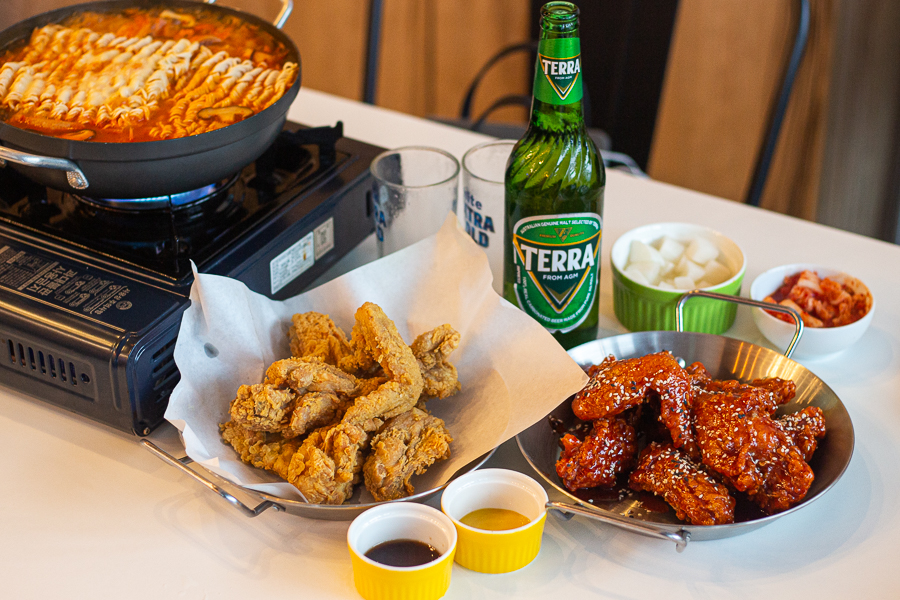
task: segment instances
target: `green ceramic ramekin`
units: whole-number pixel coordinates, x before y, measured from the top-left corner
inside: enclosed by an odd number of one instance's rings
[[[703,290],[729,295],[740,295],[746,264],[743,253],[733,241],[712,229],[699,225],[684,223],[659,223],[639,227],[624,234],[615,241],[611,253],[611,261],[613,272],[613,295],[615,316],[630,331],[676,330],[675,305],[684,291],[672,291],[638,283],[623,274],[632,241],[637,240],[649,244],[667,235],[678,240],[687,241],[695,237],[702,237],[716,244],[720,250],[722,259],[734,275],[723,283],[709,287]],[[684,305],[685,331],[720,334],[727,330],[735,320],[737,304],[706,298],[693,298]]]

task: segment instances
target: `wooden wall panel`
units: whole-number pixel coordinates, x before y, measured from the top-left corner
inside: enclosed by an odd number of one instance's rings
[[[828,145],[824,153],[820,205],[817,218],[821,223],[900,243],[897,218],[900,202],[900,70],[900,3],[893,0],[842,0],[840,4],[834,60],[833,92],[828,114]]]
[[[529,39],[530,9],[528,0],[479,0],[457,1],[384,0],[376,105],[419,116],[457,117],[468,85],[482,65],[502,47]],[[354,99],[362,99],[368,12],[368,2],[357,0],[334,0],[326,5],[312,0],[295,0],[295,10],[285,29],[298,44],[304,63],[304,86]],[[495,67],[485,79],[472,108],[477,115],[495,99],[505,94],[520,93],[530,94],[531,78],[529,60],[523,55],[507,58]],[[523,110],[509,109],[496,112],[494,120],[523,121],[528,117]]]
[[[529,0],[489,0],[458,2],[444,0],[426,3],[435,11],[434,25],[435,71],[431,103],[428,107],[429,114],[447,117],[457,117],[466,91],[478,70],[493,56],[506,46],[528,41],[532,19]],[[494,101],[507,94],[531,95],[534,67],[526,53],[519,53],[505,58],[493,67],[482,81],[475,96],[472,113],[473,118],[479,116]],[[519,108],[504,108],[492,113],[491,121],[527,122],[528,110]]]
[[[379,66],[376,104],[406,113],[423,116],[428,113],[428,95],[435,52],[433,47],[434,31],[429,29],[431,18],[429,3],[415,0],[385,0],[381,37],[381,56]]]
[[[745,197],[792,44],[798,16],[793,2],[748,3],[735,0],[681,0],[648,170],[651,177],[741,202]],[[798,72],[761,203],[763,207],[809,219],[815,218],[825,137],[834,23],[834,0],[813,0],[810,35],[804,59]]]
[[[348,98],[361,99],[363,91],[367,21],[368,16],[363,3],[358,0],[331,0],[324,2],[313,0],[294,0],[294,9],[283,29],[296,43],[300,52],[302,65],[302,86]]]
[[[805,55],[796,79],[761,201],[761,207],[815,221],[819,205],[823,155],[827,141],[827,115],[831,92],[831,79],[835,30],[835,0],[814,0],[811,4],[810,30]]]
[[[747,3],[739,0],[681,0],[672,42],[648,169],[650,175],[660,180],[735,200],[744,198],[769,106],[773,98],[781,66],[787,55],[786,44],[790,31],[790,8],[786,2]]]

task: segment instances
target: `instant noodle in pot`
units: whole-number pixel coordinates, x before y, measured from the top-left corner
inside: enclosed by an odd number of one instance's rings
[[[287,61],[298,65],[296,76],[278,100],[258,113],[225,127],[197,135],[163,140],[108,144],[76,139],[60,139],[0,122],[0,157],[34,181],[63,191],[79,190],[89,197],[123,199],[163,196],[192,190],[228,177],[258,158],[273,142],[282,129],[288,109],[299,91],[301,78],[299,53],[293,41],[276,26],[253,15],[215,4],[203,4],[202,10],[244,21],[258,27],[287,48]],[[0,50],[29,38],[34,30],[48,24],[58,23],[85,11],[121,11],[150,4],[139,0],[113,0],[66,7],[38,15],[14,25],[0,33]],[[167,8],[175,12],[197,10],[198,3],[186,0],[161,0],[151,5]]]

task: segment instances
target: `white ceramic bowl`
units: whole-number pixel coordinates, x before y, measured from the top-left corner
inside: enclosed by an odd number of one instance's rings
[[[821,358],[830,357],[847,349],[859,340],[871,323],[875,308],[875,300],[873,295],[871,308],[862,319],[844,326],[825,328],[804,327],[803,334],[791,357],[802,359]],[[816,272],[820,278],[846,275],[843,271],[814,264],[800,263],[776,267],[761,274],[751,283],[750,294],[752,299],[761,301],[780,287],[783,283],[785,277],[807,270]],[[793,337],[795,329],[794,325],[776,318],[762,309],[754,308],[753,313],[754,320],[761,333],[781,351],[785,350]]]

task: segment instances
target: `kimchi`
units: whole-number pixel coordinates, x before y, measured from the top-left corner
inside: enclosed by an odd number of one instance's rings
[[[805,326],[818,328],[843,326],[855,322],[867,314],[872,305],[872,297],[866,286],[858,279],[842,274],[831,277],[820,278],[816,272],[807,270],[784,278],[783,285],[763,300],[792,308],[799,313]],[[766,311],[771,315],[787,322],[793,322],[787,314]]]

